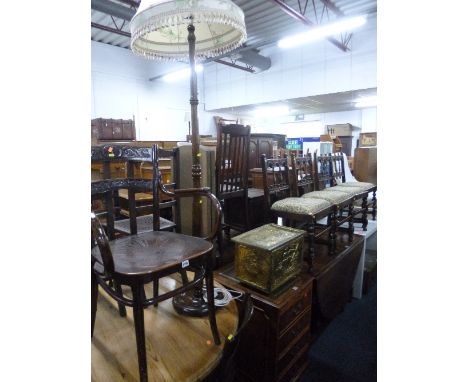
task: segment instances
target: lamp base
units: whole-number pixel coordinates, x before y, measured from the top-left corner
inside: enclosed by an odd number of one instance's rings
[[[173,306],[177,313],[182,315],[186,315],[196,317],[202,317],[208,315],[208,303],[204,300],[203,295],[201,288],[195,288],[184,293],[177,295],[173,297],[172,302]]]

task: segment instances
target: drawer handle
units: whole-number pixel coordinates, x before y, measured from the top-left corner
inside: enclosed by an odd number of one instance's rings
[[[301,312],[302,308],[302,303],[298,304],[293,310],[293,314],[295,315],[297,315]]]

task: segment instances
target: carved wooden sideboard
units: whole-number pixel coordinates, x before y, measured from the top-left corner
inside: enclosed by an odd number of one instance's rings
[[[313,278],[308,274],[303,273],[276,293],[268,296],[239,283],[234,276],[233,264],[214,273],[216,281],[230,288],[251,292],[254,308],[254,313],[240,340],[237,363],[239,375],[237,381],[262,382],[268,382],[277,381],[282,382],[298,380],[308,365],[308,350],[310,346],[311,306],[313,287]]]

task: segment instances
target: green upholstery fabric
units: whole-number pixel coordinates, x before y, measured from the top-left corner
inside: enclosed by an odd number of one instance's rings
[[[342,186],[349,187],[359,187],[365,189],[367,189],[375,187],[375,185],[371,183],[365,182],[347,182],[339,184]]]
[[[342,185],[338,185],[338,186],[331,187],[324,190],[325,192],[334,191],[338,191],[346,193],[353,196],[363,192],[367,190],[368,189],[357,187],[347,187]]]
[[[277,212],[285,212],[298,214],[313,215],[318,212],[322,210],[332,206],[332,204],[326,200],[297,197],[289,197],[275,202],[270,209]]]
[[[348,193],[340,191],[332,190],[323,190],[321,191],[316,191],[307,193],[302,196],[304,198],[323,199],[333,204],[338,204],[350,199],[353,196]]]

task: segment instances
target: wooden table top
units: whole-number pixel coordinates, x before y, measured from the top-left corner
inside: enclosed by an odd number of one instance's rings
[[[218,363],[220,359],[225,337],[236,330],[238,318],[236,305],[233,300],[228,306],[217,310],[216,316],[219,331],[222,342],[220,346],[215,345],[212,338],[208,317],[198,318],[178,315],[172,307],[172,298],[160,303],[157,308],[151,307],[144,310],[149,381],[188,381],[196,381],[205,377]],[[138,363],[132,309],[127,307],[127,317],[120,317],[116,304],[100,287],[94,334],[91,342],[92,368],[92,381],[101,382],[138,381]],[[176,278],[167,277],[160,280],[160,294],[175,287],[177,282]],[[147,292],[150,296],[153,292],[148,288]]]

